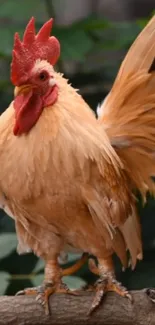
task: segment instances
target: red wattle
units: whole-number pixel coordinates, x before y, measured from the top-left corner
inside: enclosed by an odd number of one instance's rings
[[[53,87],[51,92],[51,88],[43,98],[44,107],[46,107],[52,105],[56,102],[58,95],[58,86],[57,85],[53,86]]]
[[[15,115],[15,121],[14,130],[13,128],[14,135],[20,135],[23,133],[27,133],[36,123],[43,110],[43,103],[42,99],[40,95],[36,94],[31,90],[32,91],[30,91],[26,93],[22,93],[17,96],[14,101]]]
[[[16,96],[14,101],[15,115],[15,123],[13,131],[14,135],[18,136],[24,133],[28,133],[33,126],[35,125],[41,114],[44,108],[48,106],[52,106],[56,101],[58,96],[58,87],[55,85],[52,89],[50,88],[48,92],[43,96],[37,93],[36,93],[34,89],[29,90],[28,92],[22,93]]]

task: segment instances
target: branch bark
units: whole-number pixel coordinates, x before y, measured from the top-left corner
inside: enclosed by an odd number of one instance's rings
[[[144,290],[140,291],[136,291],[132,292],[134,302],[132,303],[127,299],[121,297],[114,293],[110,293],[105,297],[103,305],[98,308],[98,310],[88,317],[87,313],[92,302],[94,293],[88,292],[82,293],[78,296],[74,296],[61,294],[55,294],[50,298],[51,316],[45,316],[43,308],[37,303],[33,297],[20,296],[16,297],[12,297],[6,296],[0,297],[0,325],[61,325],[68,325],[72,324],[77,325],[118,325],[155,325],[155,306],[148,298]]]

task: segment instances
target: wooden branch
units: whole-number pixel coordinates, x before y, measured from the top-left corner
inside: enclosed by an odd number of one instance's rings
[[[134,301],[132,304],[127,298],[123,298],[114,293],[110,293],[105,297],[104,302],[91,316],[87,316],[88,311],[93,299],[94,294],[91,292],[82,292],[79,296],[75,296],[60,294],[55,294],[50,298],[51,316],[45,316],[43,308],[37,303],[33,297],[19,296],[13,297],[5,296],[0,298],[0,325],[61,325],[87,325],[137,325],[155,325],[155,304],[150,301],[144,290],[140,291],[136,291],[132,292]]]

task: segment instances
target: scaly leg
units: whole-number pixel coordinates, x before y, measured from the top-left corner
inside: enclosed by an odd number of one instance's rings
[[[77,295],[77,292],[73,291],[70,290],[61,280],[62,276],[70,275],[78,271],[88,259],[88,254],[84,253],[79,261],[78,261],[72,266],[65,269],[61,269],[58,264],[57,259],[57,258],[53,260],[47,261],[45,268],[45,276],[43,284],[41,286],[33,288],[28,288],[18,292],[16,295],[37,295],[35,299],[45,307],[45,314],[49,316],[49,299],[50,295],[57,292],[58,293],[67,293],[75,295]]]
[[[98,267],[96,265],[94,261],[95,260],[90,259],[89,262],[89,267],[92,272],[100,277],[100,278],[95,284],[94,288],[96,292],[95,298],[90,309],[89,314],[91,314],[100,304],[106,292],[113,291],[115,292],[121,296],[129,298],[132,302],[132,298],[131,296],[125,288],[116,280],[114,270],[113,262],[111,257],[107,258],[109,259],[98,259],[99,264]]]

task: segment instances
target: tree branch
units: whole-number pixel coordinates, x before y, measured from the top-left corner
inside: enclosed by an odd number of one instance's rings
[[[135,302],[131,303],[127,298],[123,298],[114,293],[110,293],[105,297],[103,305],[98,308],[98,310],[88,317],[87,314],[93,299],[94,294],[90,292],[82,292],[79,296],[75,296],[60,294],[55,294],[50,298],[51,316],[45,316],[43,308],[36,302],[34,298],[25,296],[11,297],[8,296],[0,297],[0,325],[25,325],[23,324],[32,325],[68,325],[72,324],[77,325],[113,325],[155,325],[155,306],[149,299],[143,289],[142,291],[135,291],[131,293]]]

